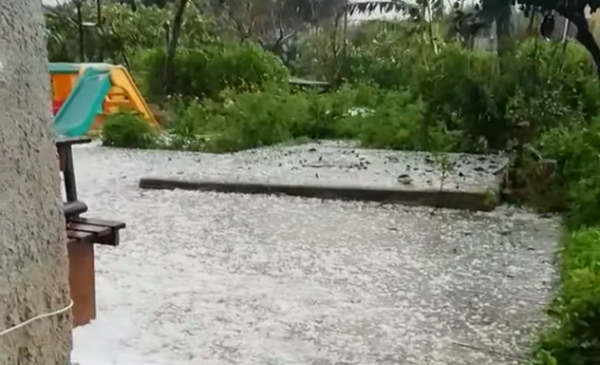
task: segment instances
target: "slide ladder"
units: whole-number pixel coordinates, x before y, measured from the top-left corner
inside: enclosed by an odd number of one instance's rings
[[[137,108],[135,104],[134,104],[126,91],[122,88],[117,86],[113,86],[110,90],[105,100],[105,109],[109,114],[117,111],[117,109],[125,109],[136,110]]]
[[[116,66],[111,68],[111,75],[112,87],[108,95],[106,102],[106,106],[108,110],[120,107],[127,108],[138,111],[142,115],[155,127],[159,126],[153,114],[145,100],[138,89],[133,79],[127,69],[121,66]]]

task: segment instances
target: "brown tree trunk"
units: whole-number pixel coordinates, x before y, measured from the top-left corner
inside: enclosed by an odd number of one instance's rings
[[[574,24],[577,28],[576,38],[589,52],[595,64],[598,78],[600,76],[600,48],[593,35],[590,30],[588,22],[585,17],[584,10],[576,11],[565,9],[559,9],[558,12]]]
[[[164,79],[165,91],[167,95],[173,92],[174,62],[179,37],[183,21],[183,17],[188,0],[180,0],[176,12],[173,22],[171,34],[168,43],[166,53],[164,73]]]
[[[41,314],[53,312],[68,306],[70,301],[64,220],[58,209],[59,189],[59,172],[54,143],[50,104],[49,81],[42,9],[39,0],[0,2],[0,103],[0,332]],[[37,320],[0,337],[0,365],[67,365],[71,348],[71,318],[68,312]]]

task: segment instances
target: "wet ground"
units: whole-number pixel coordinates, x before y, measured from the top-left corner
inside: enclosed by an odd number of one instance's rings
[[[238,181],[283,184],[296,184],[352,186],[375,188],[386,188],[451,190],[485,192],[489,190],[495,192],[499,190],[500,176],[507,161],[505,156],[495,155],[446,154],[442,156],[427,153],[360,149],[351,143],[330,141],[294,146],[277,146],[246,151],[219,157],[218,163],[214,163],[215,158],[208,155],[195,155],[189,165],[157,172],[161,178],[176,177],[187,179],[204,179],[222,181]],[[168,160],[169,165],[176,164],[176,161]]]
[[[118,248],[97,248],[98,321],[75,331],[74,361],[84,365],[253,364],[367,365],[426,364],[494,365],[515,363],[532,338],[532,330],[544,320],[542,313],[548,299],[554,271],[551,263],[557,240],[557,221],[508,210],[487,213],[470,213],[435,209],[307,199],[175,191],[142,191],[136,187],[141,175],[186,174],[200,167],[203,173],[237,173],[248,166],[235,166],[259,157],[260,153],[239,154],[234,157],[153,152],[134,152],[85,146],[76,149],[75,160],[80,198],[88,204],[90,217],[125,221],[128,225]]]

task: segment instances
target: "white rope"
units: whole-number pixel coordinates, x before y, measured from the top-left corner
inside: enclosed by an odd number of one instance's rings
[[[35,321],[46,318],[55,316],[64,313],[68,311],[72,308],[74,303],[70,299],[70,303],[65,307],[56,311],[47,313],[41,314],[25,321],[12,327],[0,331],[0,337],[4,336]]]

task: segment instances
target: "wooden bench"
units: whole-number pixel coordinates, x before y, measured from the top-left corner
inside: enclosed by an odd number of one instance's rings
[[[329,82],[310,80],[295,78],[288,79],[288,84],[294,89],[302,91],[311,90],[316,90],[319,94],[331,92],[332,86]]]
[[[68,241],[69,271],[69,281],[72,299],[74,303],[73,308],[73,326],[77,327],[88,323],[96,317],[95,283],[94,244],[100,244],[114,246],[119,245],[119,231],[125,227],[126,223],[80,217],[89,209],[84,202],[78,200],[72,153],[72,146],[76,144],[89,143],[92,139],[86,138],[61,139],[56,143],[61,172],[63,176],[66,200],[63,204],[63,210],[66,220],[66,230]]]

